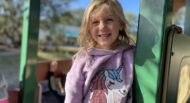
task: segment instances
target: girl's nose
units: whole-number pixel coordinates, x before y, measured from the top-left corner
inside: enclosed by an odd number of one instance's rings
[[[101,30],[105,29],[106,25],[107,24],[103,21],[101,21],[99,25],[99,29]]]

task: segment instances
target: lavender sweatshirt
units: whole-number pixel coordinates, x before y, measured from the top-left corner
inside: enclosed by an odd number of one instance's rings
[[[77,53],[72,66],[66,77],[66,82],[65,86],[66,94],[65,103],[127,103],[125,102],[130,103],[131,101],[131,87],[133,79],[133,55],[134,51],[133,47],[127,47],[125,46],[121,45],[115,50],[111,51],[99,49],[94,48],[86,52],[82,51],[81,51]]]

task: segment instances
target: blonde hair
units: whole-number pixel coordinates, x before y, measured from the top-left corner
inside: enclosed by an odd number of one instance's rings
[[[121,24],[123,28],[123,29],[119,31],[119,35],[118,39],[121,40],[125,41],[128,45],[130,41],[129,35],[128,37],[127,33],[128,34],[127,30],[128,28],[128,24],[127,20],[126,20],[124,15],[123,10],[120,4],[117,0],[92,0],[92,1],[86,10],[84,14],[83,19],[82,21],[79,35],[78,40],[79,45],[81,48],[86,50],[91,48],[95,46],[95,42],[92,38],[89,31],[89,26],[90,16],[92,12],[96,9],[100,7],[104,4],[105,4],[110,8],[111,8],[116,16],[117,18],[118,16],[119,21]]]

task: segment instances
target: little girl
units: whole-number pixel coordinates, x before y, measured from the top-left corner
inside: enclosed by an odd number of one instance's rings
[[[133,77],[133,54],[134,50],[131,44],[131,40],[127,34],[127,23],[121,6],[117,0],[92,0],[88,8],[85,12],[83,20],[81,26],[81,28],[78,40],[79,40],[80,49],[74,57],[73,64],[70,70],[67,75],[65,87],[66,93],[65,103],[124,103],[128,103],[132,102],[132,98],[131,93]]]

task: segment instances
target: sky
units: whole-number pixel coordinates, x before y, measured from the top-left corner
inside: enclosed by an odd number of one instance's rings
[[[139,4],[140,0],[119,0],[119,1],[121,4],[124,10],[125,11],[136,14],[138,15],[139,13]],[[75,9],[76,8],[86,8],[86,7],[89,3],[91,0],[78,0],[77,2],[73,2],[71,5],[71,7]]]

